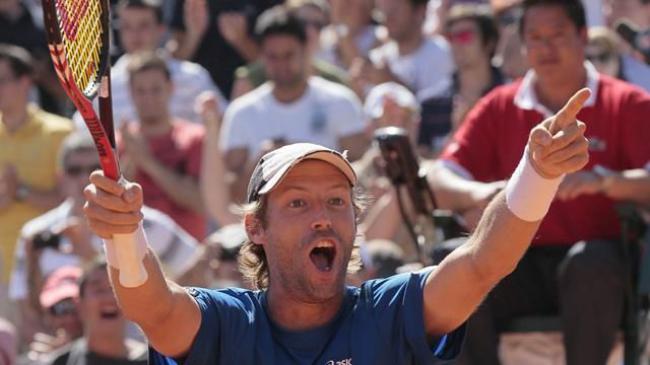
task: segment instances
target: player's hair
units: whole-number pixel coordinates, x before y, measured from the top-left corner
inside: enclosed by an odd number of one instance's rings
[[[490,47],[489,55],[491,59],[496,51],[496,47],[499,41],[499,31],[494,17],[489,6],[484,5],[466,4],[460,4],[452,7],[450,10],[444,26],[446,32],[456,23],[462,20],[469,20],[475,22],[478,28],[482,43],[485,46]]]
[[[161,1],[157,0],[121,0],[118,4],[118,11],[122,9],[142,9],[149,10],[153,13],[156,20],[158,24],[163,24],[164,20],[162,5]]]
[[[523,0],[523,14],[520,18],[519,28],[519,32],[523,33],[525,23],[526,13],[531,8],[539,6],[559,6],[565,11],[568,17],[575,26],[578,31],[580,31],[586,27],[586,19],[585,10],[581,0]]]
[[[21,47],[9,44],[0,43],[0,60],[7,61],[15,78],[19,78],[24,76],[33,77],[33,59],[27,50]]]
[[[157,70],[163,73],[167,80],[171,80],[171,74],[164,58],[159,55],[157,52],[145,51],[144,52],[140,52],[130,57],[127,67],[129,78],[129,80],[132,80],[133,76],[139,73],[151,70]]]
[[[269,274],[268,263],[263,246],[246,239],[239,252],[238,260],[239,268],[245,280],[249,282],[254,289],[264,289],[268,288],[269,282]],[[267,226],[266,214],[268,206],[268,200],[266,195],[262,195],[258,201],[243,206],[241,210],[243,215],[252,214],[259,221],[263,228]],[[365,210],[368,205],[369,199],[358,187],[352,190],[352,198],[355,215],[355,223],[358,225]],[[359,270],[361,266],[361,261],[359,253],[358,245],[355,240],[351,258],[348,264],[348,272],[353,273]]]
[[[307,40],[306,27],[305,23],[292,11],[285,5],[277,5],[263,12],[258,19],[255,28],[255,38],[260,45],[267,38],[274,35],[285,35],[294,37],[302,44],[306,44]]]

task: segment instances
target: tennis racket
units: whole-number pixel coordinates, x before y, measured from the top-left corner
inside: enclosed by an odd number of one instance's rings
[[[117,181],[122,181],[116,151],[111,102],[109,45],[110,25],[110,17],[108,0],[42,0],[44,20],[50,53],[59,82],[83,118],[94,141],[99,156],[100,164],[105,176]],[[138,252],[136,240],[144,239],[144,234],[116,234],[113,238],[118,263],[120,267],[120,283],[126,287],[137,287],[146,281],[147,274],[139,258],[143,254]],[[101,119],[97,115],[92,104],[93,99],[99,95],[99,107]],[[140,262],[139,266],[121,264],[121,262]]]

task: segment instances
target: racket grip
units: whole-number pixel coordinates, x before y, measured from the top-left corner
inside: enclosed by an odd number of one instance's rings
[[[119,265],[119,280],[121,285],[127,288],[134,288],[142,285],[148,280],[148,275],[143,263],[144,258],[148,244],[142,225],[141,224],[135,232],[127,234],[115,234],[111,243],[113,245],[115,256]]]

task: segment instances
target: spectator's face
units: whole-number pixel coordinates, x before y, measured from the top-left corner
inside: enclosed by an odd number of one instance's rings
[[[0,0],[0,13],[4,13],[13,11],[19,4],[19,0]]]
[[[389,37],[397,41],[408,39],[414,32],[421,32],[421,28],[424,17],[426,7],[422,6],[418,7],[414,7],[409,0],[377,0],[376,5],[378,9],[384,16],[384,24],[387,28]]]
[[[408,132],[411,137],[414,137],[415,131],[414,124],[414,111],[409,108],[401,106],[391,97],[388,96],[383,99],[383,114],[378,118],[374,120],[373,126],[377,129],[392,126],[403,128]]]
[[[487,47],[483,43],[478,25],[472,20],[467,19],[457,21],[452,24],[446,34],[450,44],[455,64],[461,70],[468,67],[484,64],[484,62],[489,61],[489,56]]]
[[[640,0],[603,0],[603,12],[606,22],[609,26],[613,26],[618,19],[627,18],[642,29],[650,28],[650,5],[643,5]]]
[[[586,46],[585,53],[586,57],[595,67],[599,72],[613,77],[617,77],[619,73],[619,60],[617,54],[611,52],[602,45],[595,43],[591,43]]]
[[[262,61],[269,80],[273,81],[277,87],[291,87],[299,85],[306,77],[307,61],[308,58],[306,46],[300,42],[297,38],[289,35],[271,35],[264,40],[262,46]]]
[[[56,331],[63,330],[69,339],[74,339],[80,337],[82,334],[82,325],[77,306],[73,298],[68,298],[58,302],[48,309],[45,317],[50,326]]]
[[[586,29],[579,30],[561,6],[536,6],[531,8],[524,14],[525,20],[523,31],[523,38],[529,64],[536,72],[539,78],[558,83],[565,82],[581,75],[577,70],[582,70],[584,59],[584,48],[586,44]]]
[[[151,121],[155,122],[168,115],[169,102],[173,92],[173,87],[171,81],[167,79],[162,70],[155,69],[140,71],[132,76],[130,82],[130,90],[133,102],[141,122],[146,122]]]
[[[341,171],[329,163],[317,160],[305,160],[294,167],[277,187],[268,194],[268,206],[266,214],[266,225],[258,235],[253,235],[253,241],[264,246],[269,265],[271,289],[303,302],[320,303],[334,299],[343,294],[345,277],[356,233],[355,214],[351,198],[351,189],[348,181]],[[327,247],[317,249],[318,245]]]
[[[132,53],[142,51],[152,51],[156,49],[160,46],[161,39],[164,32],[164,26],[158,23],[154,12],[150,9],[132,8],[121,8],[119,12],[119,20],[120,24],[119,31],[120,39],[123,47],[126,53]]]
[[[17,77],[12,70],[8,61],[0,60],[0,112],[7,111],[24,106],[31,84],[28,77]]]
[[[123,333],[124,319],[110,285],[107,272],[104,268],[99,268],[88,274],[83,293],[79,300],[80,313],[83,321],[85,332],[89,334],[100,332],[114,335],[118,333]]]
[[[88,179],[91,172],[100,168],[96,152],[93,150],[81,150],[68,153],[62,173],[61,187],[66,197],[70,197],[79,202],[85,201],[83,194],[83,190],[88,183]]]

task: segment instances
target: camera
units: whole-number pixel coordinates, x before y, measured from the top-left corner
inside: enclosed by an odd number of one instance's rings
[[[47,248],[58,249],[61,241],[61,236],[52,232],[48,230],[49,231],[44,231],[40,232],[34,236],[32,240],[34,249],[42,249]]]
[[[385,163],[385,172],[394,185],[404,185],[407,190],[415,209],[420,213],[429,215],[435,208],[435,201],[431,201],[427,204],[428,198],[434,199],[429,194],[430,190],[425,178],[419,175],[419,165],[407,133],[403,128],[393,127],[379,128],[375,133],[375,137]]]

